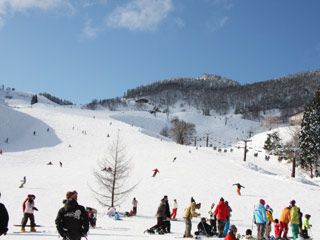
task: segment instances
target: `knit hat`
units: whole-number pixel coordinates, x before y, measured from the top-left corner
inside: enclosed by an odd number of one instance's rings
[[[293,207],[294,206],[296,202],[295,200],[291,200],[290,203]]]
[[[264,199],[260,199],[259,202],[260,204],[265,205],[265,200]]]
[[[229,229],[231,231],[237,230],[236,226],[235,225],[231,225]]]
[[[270,209],[270,207],[267,203],[266,208],[266,209]]]
[[[77,194],[79,194],[75,191],[68,191],[66,194],[66,199],[71,199],[71,198],[76,200],[77,198]]]

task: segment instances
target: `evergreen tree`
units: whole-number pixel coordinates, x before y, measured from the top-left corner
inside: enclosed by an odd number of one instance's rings
[[[281,138],[279,137],[279,133],[276,131],[270,134],[267,134],[267,138],[264,144],[264,149],[268,151],[276,150],[280,148],[281,148]]]
[[[38,102],[37,95],[33,95],[31,101],[31,105],[32,105]]]
[[[303,168],[310,170],[310,176],[313,177],[313,172],[316,168],[319,163],[320,149],[320,91],[318,90],[311,104],[306,107],[303,118],[301,126],[301,132],[299,146],[300,144],[300,163]]]

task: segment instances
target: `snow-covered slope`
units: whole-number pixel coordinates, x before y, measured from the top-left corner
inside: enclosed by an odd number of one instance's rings
[[[201,215],[206,216],[212,202],[217,202],[221,196],[228,200],[233,209],[231,223],[237,225],[241,234],[252,225],[252,212],[259,199],[263,197],[274,210],[274,216],[278,218],[282,209],[288,205],[290,200],[295,199],[302,212],[311,213],[313,226],[312,232],[315,239],[320,236],[319,215],[319,205],[316,200],[319,195],[319,187],[316,181],[312,181],[300,173],[296,179],[290,179],[290,165],[280,164],[273,157],[267,163],[264,159],[264,155],[261,151],[256,159],[253,155],[254,151],[260,151],[265,134],[258,134],[250,144],[247,162],[243,162],[243,149],[234,147],[239,139],[247,135],[248,130],[259,131],[257,124],[239,119],[235,116],[229,116],[227,126],[224,118],[202,117],[193,113],[175,113],[181,117],[199,124],[198,130],[202,133],[209,131],[212,137],[212,141],[227,149],[227,152],[219,152],[209,148],[178,145],[171,141],[165,141],[159,137],[148,136],[159,132],[159,126],[166,123],[164,116],[153,117],[148,113],[126,112],[115,114],[114,112],[81,110],[76,108],[60,107],[44,104],[35,104],[32,108],[20,107],[26,106],[25,102],[11,99],[10,106],[20,106],[17,112],[5,107],[0,108],[1,124],[5,116],[10,125],[10,132],[6,127],[0,128],[1,137],[10,133],[16,142],[11,141],[6,145],[2,144],[4,152],[0,157],[0,190],[2,194],[1,202],[6,203],[10,216],[10,229],[8,235],[2,239],[58,239],[54,224],[54,220],[67,191],[76,189],[79,194],[79,204],[99,208],[98,224],[99,228],[90,231],[88,239],[92,240],[105,239],[172,239],[183,235],[184,227],[183,221],[172,222],[172,234],[151,236],[142,233],[145,229],[155,224],[156,220],[154,216],[160,200],[164,195],[168,195],[170,204],[176,198],[179,204],[178,219],[182,217],[183,210],[188,204],[192,195],[197,201],[202,203]],[[108,153],[108,146],[115,138],[118,133],[126,146],[127,156],[132,159],[132,170],[128,185],[139,183],[118,209],[122,211],[130,210],[132,197],[136,197],[138,201],[138,216],[125,219],[117,222],[104,216],[105,209],[99,206],[92,193],[89,186],[94,188],[96,184],[93,177],[93,170],[96,166],[97,161]],[[22,214],[21,203],[30,192],[36,195],[36,204],[39,210],[35,215],[37,223],[44,225],[45,233],[23,236],[17,234],[18,228],[13,226],[21,221]],[[245,188],[242,196],[237,196],[232,183],[240,182]],[[27,177],[27,182],[24,188],[18,188],[23,175]],[[157,168],[161,171],[155,178],[151,177],[153,168]],[[193,230],[199,220],[194,218]],[[37,134],[33,137],[32,130],[37,128]],[[226,146],[233,145],[233,152]],[[45,165],[50,161],[54,164],[51,166]],[[63,167],[59,167],[59,161],[63,162]],[[29,146],[31,140],[34,147]],[[48,133],[47,126],[51,129]],[[21,127],[24,122],[28,123]]]

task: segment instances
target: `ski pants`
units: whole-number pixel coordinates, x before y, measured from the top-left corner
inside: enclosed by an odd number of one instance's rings
[[[280,227],[279,231],[280,230],[279,236],[280,238],[282,234],[283,237],[284,238],[288,237],[287,236],[288,228],[288,223],[280,222]],[[282,233],[282,231],[283,232],[283,236]]]
[[[216,223],[216,219],[210,219],[210,223],[212,230],[212,232],[216,233],[217,231]]]
[[[264,239],[264,235],[266,227],[266,224],[264,223],[257,223],[257,240],[262,240]]]
[[[265,234],[266,238],[269,239],[270,238],[270,234],[272,230],[271,224],[270,221],[267,225],[266,223]]]
[[[224,238],[227,234],[229,230],[230,224],[230,219],[227,219],[224,227],[223,234],[223,236]]]
[[[185,218],[185,232],[184,236],[189,237],[191,236],[192,224],[191,219],[187,218]]]
[[[171,218],[175,219],[177,214],[177,208],[173,208],[173,210],[171,214]]]
[[[33,229],[35,226],[35,224],[34,215],[29,213],[24,213],[24,215],[22,219],[22,222],[21,223],[22,227],[25,227],[27,223],[28,219],[30,219],[30,225]]]
[[[299,236],[299,225],[297,224],[291,224],[292,230],[293,239],[296,240],[298,240]]]
[[[226,220],[218,220],[218,232],[220,236],[223,236],[224,229],[225,223],[226,225]]]

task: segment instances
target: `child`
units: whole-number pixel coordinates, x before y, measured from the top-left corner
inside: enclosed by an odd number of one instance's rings
[[[280,237],[280,227],[279,220],[277,219],[274,220],[274,225],[275,237],[276,239]]]
[[[241,240],[255,240],[257,239],[252,236],[252,233],[251,229],[247,229],[246,231],[246,235],[241,238]]]
[[[303,220],[302,229],[302,236],[304,239],[308,239],[310,238],[308,234],[308,228],[309,230],[312,226],[309,222],[309,221],[311,217],[311,215],[307,214],[306,214]]]

